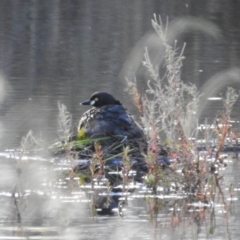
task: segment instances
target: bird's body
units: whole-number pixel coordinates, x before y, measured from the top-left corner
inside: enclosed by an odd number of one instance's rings
[[[125,160],[128,159],[131,166],[131,170],[135,171],[134,181],[142,182],[143,178],[148,171],[148,164],[145,160],[144,153],[147,154],[148,149],[148,145],[142,129],[122,105],[122,104],[111,95],[104,92],[100,92],[92,95],[89,100],[88,100],[80,104],[85,105],[90,105],[94,107],[84,113],[79,122],[78,133],[72,140],[88,140],[89,138],[94,141],[86,141],[86,147],[82,148],[81,144],[79,149],[75,146],[74,151],[79,150],[79,158],[84,157],[84,162],[77,165],[74,170],[76,172],[84,172],[88,171],[92,173],[92,164],[96,164],[93,172],[100,173],[104,173],[105,178],[108,179],[110,185],[113,186],[121,184],[122,180],[122,174],[123,166],[125,166]],[[163,166],[170,164],[170,160],[159,151],[160,155],[156,157],[156,162]],[[92,156],[99,156],[103,161],[91,162]],[[89,156],[90,160],[86,163],[85,156]],[[98,199],[98,203],[102,206],[102,199]],[[125,153],[127,154],[127,158],[121,156]],[[103,169],[101,164],[105,164]],[[117,172],[117,174],[112,174],[112,172]],[[96,155],[92,154],[97,153]]]
[[[79,130],[84,128],[84,134],[88,137],[114,136],[125,136],[130,139],[143,137],[143,133],[141,129],[133,119],[132,116],[127,113],[125,109],[122,105],[107,105],[99,108],[92,108],[84,113],[79,123]]]
[[[79,135],[84,135],[84,137],[89,137],[91,138],[107,136],[122,136],[131,139],[143,138],[144,136],[143,132],[139,125],[135,122],[133,118],[126,110],[121,104],[121,103],[108,93],[100,92],[101,93],[96,93],[91,96],[90,100],[86,101],[81,104],[86,105],[90,105],[95,106],[83,114],[82,118],[80,119],[78,131]]]

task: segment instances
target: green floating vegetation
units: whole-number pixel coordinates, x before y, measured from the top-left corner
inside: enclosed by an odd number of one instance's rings
[[[99,138],[91,138],[83,139],[71,140],[71,137],[68,141],[68,142],[61,141],[60,139],[55,142],[51,145],[50,145],[48,149],[52,152],[56,152],[62,150],[62,149],[66,149],[66,147],[68,147],[72,149],[77,149],[81,150],[82,149],[90,144],[94,143],[95,142],[100,142],[105,141],[110,139],[110,137],[101,137]]]

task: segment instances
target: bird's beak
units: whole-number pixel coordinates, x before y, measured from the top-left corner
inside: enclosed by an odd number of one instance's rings
[[[82,105],[94,105],[95,103],[95,101],[93,100],[89,100],[85,101],[79,104]]]

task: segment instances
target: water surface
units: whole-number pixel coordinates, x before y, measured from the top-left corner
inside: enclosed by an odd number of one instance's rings
[[[2,0],[0,6],[0,130],[1,150],[18,147],[22,138],[31,129],[37,137],[47,144],[58,137],[57,127],[58,101],[64,103],[73,115],[74,126],[78,125],[78,120],[86,108],[78,104],[96,91],[107,91],[113,93],[132,113],[138,114],[130,98],[124,90],[126,88],[124,70],[131,52],[139,41],[145,36],[152,33],[151,19],[154,13],[161,14],[163,21],[169,16],[169,21],[182,17],[194,16],[207,20],[216,25],[221,35],[212,36],[201,31],[193,30],[178,36],[179,47],[186,41],[185,58],[182,73],[182,81],[196,84],[202,92],[214,96],[221,96],[228,86],[233,86],[239,91],[240,76],[238,68],[240,64],[240,21],[238,15],[240,1],[220,2],[216,0],[195,2],[187,1],[114,1],[59,1],[55,0],[27,1],[23,0],[17,1]],[[47,198],[41,199],[41,190],[46,194],[50,191],[41,185],[43,178],[51,176],[54,167],[47,160],[40,163],[36,162],[23,179],[24,189],[28,189],[26,182],[31,185],[33,198],[38,199],[25,208],[25,226],[33,225],[37,226],[41,222],[40,227],[46,226],[46,236],[53,234],[52,240],[62,230],[61,236],[66,239],[98,239],[102,238],[129,239],[153,239],[153,230],[146,217],[142,219],[141,215],[132,214],[131,207],[127,216],[123,219],[118,216],[106,217],[102,216],[97,218],[97,223],[92,218],[89,209],[80,204],[68,203],[68,207],[62,207],[63,201],[53,201]],[[13,199],[9,196],[2,195],[2,206],[1,210],[3,217],[1,235],[12,235],[12,225],[17,226],[16,219],[16,211],[13,204]],[[2,174],[3,189],[13,189],[16,183],[16,162],[2,161]],[[228,228],[230,239],[236,239],[239,233],[239,205],[234,203],[230,211]],[[207,118],[211,121],[217,116],[218,111],[222,108],[220,102],[206,102],[200,116],[200,122]],[[239,184],[238,163],[234,161],[228,165],[226,176],[228,183],[234,182],[237,189]],[[217,220],[213,239],[225,239],[226,227],[226,217],[220,214]],[[162,216],[161,220],[162,224],[156,239],[175,239],[174,230],[169,233],[165,226],[169,220]],[[239,109],[240,104],[238,100],[233,112],[233,120],[239,120]],[[197,239],[205,239],[209,228],[202,227]],[[177,239],[192,239],[192,235],[185,236],[184,227]],[[135,73],[141,82],[146,80],[141,71]],[[46,214],[45,222],[41,223],[44,210]],[[236,198],[240,194],[236,191]]]

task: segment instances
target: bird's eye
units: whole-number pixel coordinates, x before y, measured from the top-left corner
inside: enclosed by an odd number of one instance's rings
[[[94,100],[95,102],[98,101],[98,98],[95,98]]]

